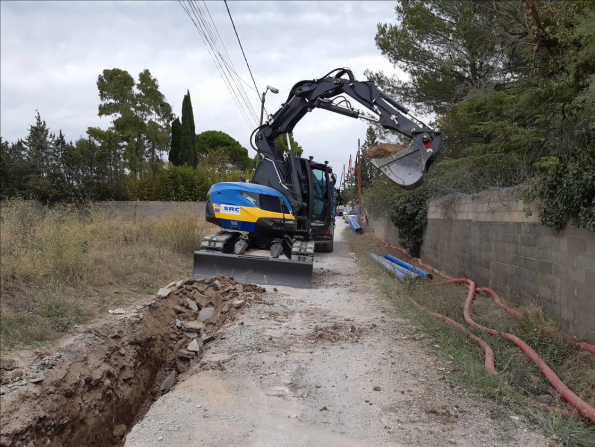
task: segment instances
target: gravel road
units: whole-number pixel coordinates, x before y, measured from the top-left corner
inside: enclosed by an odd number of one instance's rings
[[[290,447],[299,446],[487,446],[548,446],[548,441],[523,422],[522,418],[483,400],[468,390],[451,385],[445,377],[452,367],[409,322],[393,314],[390,303],[380,297],[371,280],[358,274],[354,257],[342,237],[346,226],[339,218],[335,235],[335,252],[316,256],[313,289],[268,288],[264,301],[252,303],[237,320],[219,331],[217,340],[211,344],[201,363],[168,393],[157,401],[126,437],[126,447],[171,446],[223,447],[228,446]]]

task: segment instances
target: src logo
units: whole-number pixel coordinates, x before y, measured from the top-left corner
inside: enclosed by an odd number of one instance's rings
[[[224,204],[214,204],[215,212],[217,213],[221,213],[239,215],[240,213],[240,206]]]

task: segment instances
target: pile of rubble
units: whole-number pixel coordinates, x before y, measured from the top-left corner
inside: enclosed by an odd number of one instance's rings
[[[175,370],[168,375],[161,385],[161,392],[168,392],[175,382],[176,373],[184,373],[202,357],[204,345],[215,339],[215,333],[224,322],[233,317],[236,311],[246,305],[249,301],[260,298],[257,294],[266,292],[264,288],[251,284],[240,284],[231,278],[223,277],[215,277],[204,280],[195,280],[191,279],[169,284],[166,288],[159,291],[160,297],[177,302],[173,308],[176,313],[176,319],[171,325],[169,337],[176,342],[172,352],[175,358]]]

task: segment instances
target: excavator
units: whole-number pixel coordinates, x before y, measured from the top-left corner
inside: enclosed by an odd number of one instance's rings
[[[349,68],[337,68],[320,78],[300,81],[292,87],[285,103],[250,135],[250,143],[257,152],[257,166],[250,182],[226,182],[214,184],[209,191],[205,214],[206,220],[222,228],[219,232],[205,237],[194,254],[193,277],[231,276],[239,281],[302,288],[311,288],[314,252],[329,252],[333,250],[334,226],[334,211],[337,179],[327,161],[323,163],[315,161],[312,156],[305,158],[297,157],[290,148],[289,135],[301,119],[309,112],[318,109],[375,122],[412,140],[406,149],[385,158],[371,160],[388,178],[402,188],[413,189],[419,186],[440,149],[441,133],[439,129],[432,129],[410,114],[407,108],[383,92],[371,81],[357,81]],[[283,151],[274,140],[282,134],[286,135],[289,150]],[[368,109],[372,114],[364,114],[352,106],[351,101],[355,101]]]

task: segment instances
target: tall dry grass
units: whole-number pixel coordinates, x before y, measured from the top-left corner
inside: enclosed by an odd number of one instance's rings
[[[205,234],[212,232],[213,227],[202,218],[182,209],[154,219],[138,218],[130,220],[108,216],[92,207],[80,208],[64,206],[36,210],[23,203],[13,202],[1,209],[0,248],[0,274],[1,310],[0,348],[4,349],[24,344],[44,343],[69,330],[73,325],[90,320],[111,306],[125,303],[175,279],[190,275],[192,267],[192,252]]]

